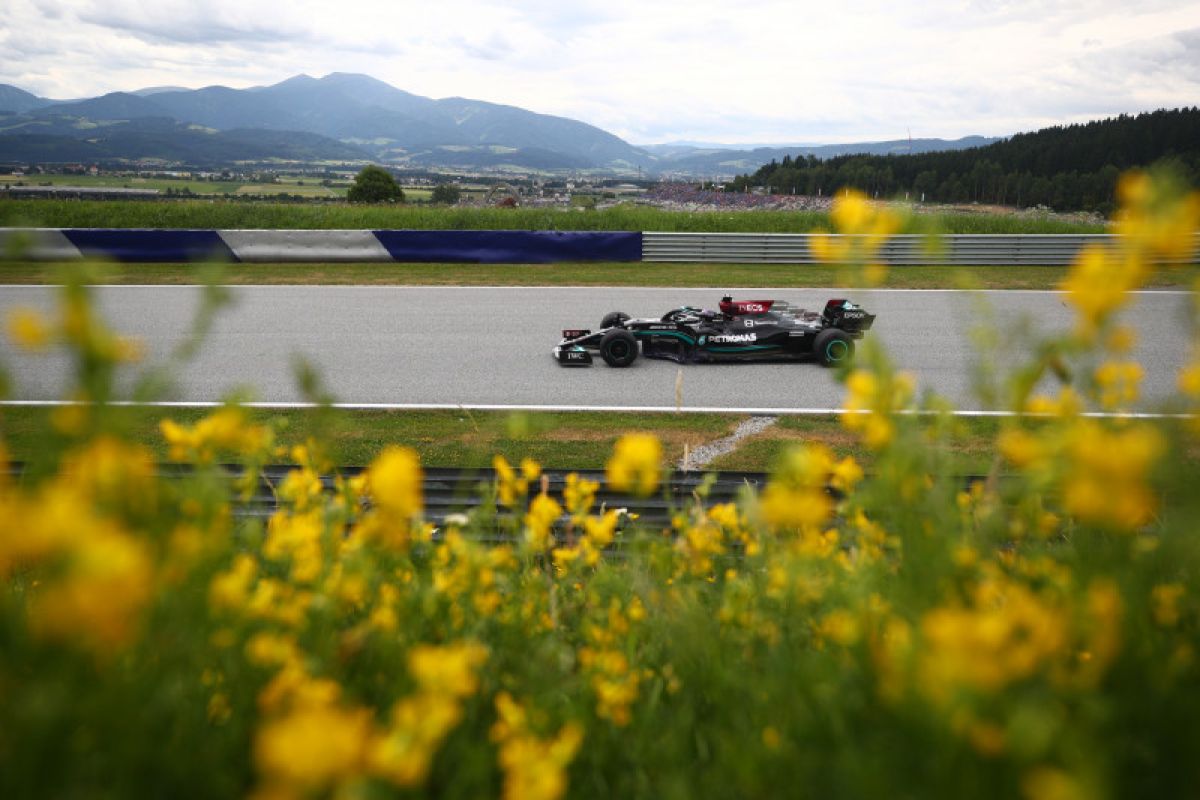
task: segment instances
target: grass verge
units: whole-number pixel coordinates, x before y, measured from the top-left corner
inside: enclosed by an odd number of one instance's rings
[[[666,287],[711,286],[715,287],[758,286],[793,288],[854,286],[844,268],[822,265],[675,264],[602,262],[594,263],[498,265],[494,264],[396,263],[241,264],[220,266],[219,281],[231,285],[419,285],[612,286]],[[1067,274],[1067,266],[916,266],[892,268],[881,288],[1046,289],[1056,289]],[[95,282],[115,284],[189,285],[199,283],[212,274],[212,265],[157,264],[111,264],[98,268]],[[0,262],[0,284],[55,284],[63,282],[62,271],[72,265],[37,262]],[[1200,276],[1200,267],[1195,265],[1158,271],[1147,284],[1156,288],[1189,288]]]
[[[685,450],[728,436],[746,416],[735,414],[646,414],[575,412],[365,411],[272,410],[254,409],[249,412],[256,423],[271,422],[277,427],[279,444],[285,448],[301,442],[319,430],[328,434],[334,462],[343,465],[366,465],[385,445],[396,444],[413,448],[427,467],[487,467],[496,453],[515,463],[527,457],[554,469],[602,469],[620,435],[631,432],[652,432],[662,441],[667,464],[678,464]],[[790,445],[822,443],[839,456],[852,455],[869,469],[873,456],[831,416],[807,417],[781,417],[776,425],[743,441],[735,451],[714,461],[708,469],[732,471],[768,471]],[[0,431],[14,461],[34,462],[47,456],[46,438],[54,429],[52,407],[0,406]],[[184,408],[126,409],[121,422],[129,439],[150,448],[156,460],[168,460],[168,452],[159,428],[160,421],[167,418],[191,425],[211,410]],[[985,473],[993,458],[989,448],[999,423],[992,419],[961,419],[949,445],[961,458],[961,474]],[[290,460],[285,449],[277,460]]]
[[[550,208],[491,208],[372,205],[337,203],[308,204],[224,201],[126,201],[14,200],[0,200],[0,226],[210,229],[303,229],[564,230],[696,232],[803,232],[832,229],[828,213],[812,211],[671,211],[626,203],[602,210]],[[1034,216],[952,213],[913,215],[901,232],[924,233],[1103,233],[1107,226]]]

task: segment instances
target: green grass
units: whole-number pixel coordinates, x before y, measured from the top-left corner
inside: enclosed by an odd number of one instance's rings
[[[331,204],[303,205],[264,202],[204,201],[130,201],[0,200],[0,226],[148,228],[337,229],[479,229],[734,232],[806,232],[831,228],[827,213],[813,212],[743,211],[676,212],[625,204],[599,211],[546,208],[519,208],[513,209]],[[1104,231],[1104,226],[1012,215],[955,214],[942,216],[922,215],[909,222],[908,231],[955,233],[1083,233]],[[281,183],[279,191],[289,191]]]
[[[294,264],[224,264],[219,280],[230,285],[464,285],[712,287],[763,286],[782,288],[846,287],[855,285],[843,268],[821,265],[669,264],[654,263],[564,263],[560,264],[348,263]],[[883,288],[1053,289],[1060,285],[1068,268],[1056,266],[893,267]],[[115,284],[196,284],[211,266],[190,264],[110,264],[102,267],[96,282]],[[52,284],[62,282],[62,271],[71,265],[22,261],[0,262],[0,284]],[[1200,275],[1200,266],[1161,270],[1150,279],[1149,285],[1158,288],[1188,288]]]
[[[787,449],[802,444],[822,443],[832,450],[840,457],[850,455],[862,464],[870,465],[875,457],[854,435],[844,430],[837,415],[816,415],[812,416],[781,416],[775,425],[758,434],[743,441],[734,452],[718,458],[709,465],[711,469],[730,471],[765,471],[778,462]],[[994,442],[1002,421],[995,418],[959,418],[953,422],[948,440],[940,444],[953,455],[955,474],[972,475],[987,474],[996,460]]]
[[[514,463],[527,456],[554,468],[575,469],[602,468],[620,434],[632,431],[653,432],[662,440],[666,457],[672,464],[681,460],[685,444],[690,448],[728,435],[744,417],[736,414],[665,414],[641,415],[614,413],[516,413],[456,411],[348,411],[286,410],[250,409],[254,422],[271,422],[279,427],[281,442],[291,446],[318,432],[332,441],[334,462],[343,465],[366,465],[387,445],[394,444],[415,448],[425,465],[439,467],[490,467],[493,454],[501,454]],[[43,407],[0,406],[0,438],[7,444],[11,460],[34,461],[43,457],[55,409]],[[149,447],[157,460],[167,460],[167,450],[158,426],[163,418],[191,425],[212,409],[179,408],[129,408],[121,410],[121,423],[129,439]]]
[[[649,431],[661,439],[667,464],[679,464],[685,450],[728,436],[746,416],[735,414],[650,414],[579,412],[339,411],[250,409],[249,413],[256,423],[270,422],[278,427],[281,444],[294,445],[319,432],[327,435],[334,449],[330,456],[337,465],[367,465],[388,444],[404,445],[416,450],[427,467],[488,467],[495,453],[515,463],[527,456],[548,467],[560,469],[602,469],[621,433]],[[840,457],[850,455],[869,468],[875,457],[842,427],[836,416],[781,417],[773,427],[743,441],[737,450],[710,463],[709,470],[768,472],[788,448],[800,444],[823,443]],[[13,461],[35,461],[44,456],[54,410],[46,407],[0,406],[0,436],[6,443]],[[957,457],[957,474],[986,474],[995,455],[990,448],[1000,424],[996,419],[965,418],[956,421],[948,446]],[[122,411],[123,432],[132,440],[149,447],[158,461],[169,458],[158,424],[164,418],[191,425],[212,410],[189,408],[141,408]]]

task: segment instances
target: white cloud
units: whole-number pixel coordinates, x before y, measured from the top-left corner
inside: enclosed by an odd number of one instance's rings
[[[760,0],[448,0],[432,3],[409,0],[298,0],[283,5],[270,0],[4,0],[0,16],[0,80],[47,96],[76,97],[154,85],[269,84],[298,73],[363,72],[420,95],[473,97],[581,119],[640,143],[681,138],[726,141],[836,141],[979,133],[999,134],[1110,114],[1200,102],[1200,2],[1088,0],[944,0],[914,5],[881,0],[847,0],[838,4]]]

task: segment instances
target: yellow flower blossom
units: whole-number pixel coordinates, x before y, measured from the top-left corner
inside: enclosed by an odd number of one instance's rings
[[[1181,391],[1187,395],[1193,397],[1200,397],[1200,362],[1195,362],[1181,370],[1178,380],[1178,384]]]
[[[1125,246],[1140,258],[1160,258],[1176,262],[1183,262],[1195,254],[1194,234],[1200,227],[1200,192],[1181,192],[1170,180],[1157,179],[1146,172],[1132,171],[1122,176],[1118,184],[1118,197],[1121,207],[1115,218],[1115,231],[1127,240]]]
[[[1141,365],[1135,361],[1127,361],[1121,362],[1109,361],[1100,365],[1095,371],[1094,377],[1100,392],[1100,406],[1107,410],[1115,410],[1132,406],[1138,400],[1140,383],[1143,376]]]
[[[1066,443],[1066,452],[1072,467],[1063,484],[1063,502],[1067,511],[1080,519],[1119,529],[1134,530],[1150,520],[1157,506],[1156,498],[1145,482],[1147,475],[1163,449],[1162,438],[1154,428],[1146,425],[1131,426],[1124,430],[1108,431],[1094,421],[1082,420],[1074,426]]]
[[[861,634],[860,625],[856,616],[846,609],[835,609],[823,617],[815,627],[815,632],[820,642],[828,641],[841,647],[850,647],[859,641]]]
[[[272,436],[268,427],[248,424],[244,410],[237,407],[225,407],[203,418],[191,426],[185,426],[168,419],[160,422],[160,430],[169,447],[169,455],[172,460],[202,463],[211,463],[220,452],[230,452],[248,456],[269,449],[272,442]]]
[[[107,523],[79,520],[77,524],[87,526],[70,550],[64,573],[45,585],[31,598],[29,614],[32,629],[40,636],[79,644],[103,655],[129,643],[138,632],[140,611],[149,600],[152,591],[153,563],[145,545]]]
[[[1048,602],[1021,584],[994,578],[980,585],[970,605],[939,607],[926,613],[920,624],[924,645],[920,665],[922,691],[935,702],[943,703],[953,698],[955,692],[964,689],[986,692],[995,692],[1014,682],[1027,678],[1062,656],[1069,641],[1068,620],[1063,609]]]
[[[1180,617],[1179,600],[1185,596],[1185,588],[1180,584],[1174,583],[1172,584],[1162,584],[1154,586],[1151,593],[1152,605],[1152,611],[1155,623],[1163,627],[1172,627],[1178,624]]]
[[[359,773],[365,764],[371,729],[370,710],[354,708],[318,707],[300,708],[285,716],[267,723],[256,734],[254,746],[255,762],[267,785],[275,784],[301,791],[321,790]]]
[[[576,473],[572,472],[567,475],[566,484],[563,490],[563,499],[564,505],[567,510],[578,523],[590,510],[594,502],[596,493],[601,485],[597,482],[582,478]]]
[[[496,477],[497,500],[503,507],[514,508],[526,497],[530,481],[535,479],[541,473],[535,462],[528,459],[522,462],[520,473],[502,456],[497,454],[493,458],[493,467]]]
[[[490,732],[490,738],[499,746],[499,763],[505,774],[503,800],[556,800],[564,794],[567,788],[566,769],[581,745],[584,735],[582,727],[575,723],[567,723],[552,739],[544,740],[533,735],[529,728],[529,714],[506,692],[499,692],[494,699],[497,719]]]
[[[850,374],[846,382],[848,393],[843,405],[844,410],[841,416],[842,425],[848,430],[861,434],[866,444],[873,449],[881,449],[891,442],[895,434],[895,426],[892,418],[895,412],[907,408],[912,400],[915,384],[914,379],[907,372],[881,376],[864,369],[857,369]]]
[[[300,658],[300,651],[294,637],[290,635],[270,632],[260,632],[253,635],[247,642],[245,648],[246,657],[252,663],[262,666],[282,666],[286,664],[299,662]]]
[[[406,520],[420,514],[423,508],[423,475],[418,454],[414,450],[405,447],[389,446],[382,451],[371,464],[368,471],[368,481],[371,497],[377,508],[390,517]]]
[[[550,546],[553,524],[563,515],[563,509],[549,494],[539,494],[531,501],[528,512],[525,516],[525,544],[534,552],[543,552]]]
[[[254,557],[246,553],[240,553],[235,558],[229,570],[216,574],[209,585],[209,604],[215,610],[241,610],[249,598],[249,591],[257,576],[258,564]]]
[[[1146,269],[1142,261],[1127,259],[1103,246],[1092,245],[1084,249],[1076,259],[1062,285],[1069,303],[1075,308],[1078,318],[1077,331],[1088,341],[1120,309],[1126,305],[1131,296],[1129,292],[1139,287],[1145,281]]]
[[[7,330],[10,340],[19,347],[31,353],[42,352],[49,346],[53,337],[53,332],[51,326],[42,314],[33,308],[15,308],[10,311],[7,318]]]
[[[641,496],[647,496],[654,492],[659,482],[663,456],[662,446],[657,437],[651,434],[632,433],[623,435],[616,443],[613,454],[606,464],[606,481],[613,490],[620,492],[629,492]]]
[[[74,487],[93,503],[103,506],[115,506],[139,513],[154,511],[157,498],[156,470],[151,453],[147,448],[121,441],[111,436],[104,435],[90,441],[81,448],[70,453],[64,460],[62,471]]]
[[[422,693],[402,699],[394,705],[390,726],[371,741],[368,758],[370,771],[401,788],[418,787],[424,783],[437,750],[443,740],[462,718],[462,710],[458,701],[449,696]]]
[[[596,649],[585,647],[579,651],[580,664],[591,677],[591,686],[595,695],[597,716],[609,720],[619,728],[629,724],[632,718],[630,708],[639,696],[640,675],[637,670],[632,670],[626,655],[615,649]]]
[[[460,698],[476,693],[479,684],[477,670],[488,658],[487,649],[473,641],[441,646],[421,645],[413,648],[408,655],[408,669],[424,692]]]
[[[1039,767],[1025,774],[1021,782],[1022,794],[1029,800],[1085,800],[1097,796],[1064,770],[1048,767]]]
[[[504,742],[500,748],[499,762],[505,774],[502,796],[505,800],[558,800],[566,791],[568,784],[566,768],[574,758],[584,738],[583,728],[576,723],[568,723],[548,742],[532,736],[518,736]]]
[[[826,491],[836,464],[829,450],[823,446],[815,445],[789,449],[759,499],[762,516],[769,528],[775,531],[801,531],[822,525],[833,512],[833,502]]]
[[[306,468],[289,470],[279,487],[278,494],[281,499],[293,505],[297,511],[304,511],[317,505],[323,496],[324,488],[318,474],[310,468]]]
[[[262,552],[266,558],[275,561],[289,560],[291,565],[290,580],[297,584],[311,584],[319,578],[325,566],[323,548],[324,520],[321,508],[304,513],[292,513],[288,511],[279,511],[272,515],[268,522],[267,535]]]
[[[873,204],[860,192],[846,188],[835,196],[831,212],[831,220],[841,236],[814,234],[809,239],[809,247],[818,262],[840,264],[856,264],[863,268],[859,278],[869,286],[880,285],[887,276],[887,267],[878,261],[878,254],[883,245],[900,229],[901,220],[887,209]]]

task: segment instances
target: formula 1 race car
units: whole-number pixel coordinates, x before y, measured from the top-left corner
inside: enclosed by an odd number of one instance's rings
[[[562,365],[591,365],[593,352],[597,352],[609,366],[624,367],[631,365],[640,353],[648,358],[662,358],[678,362],[759,361],[812,358],[827,366],[843,364],[853,356],[854,344],[872,325],[876,317],[848,300],[830,299],[822,312],[806,311],[784,302],[768,300],[736,301],[728,296],[721,299],[718,312],[689,306],[678,307],[657,318],[634,319],[622,312],[611,312],[603,317],[598,330],[563,329],[561,342],[554,349],[554,356]]]

